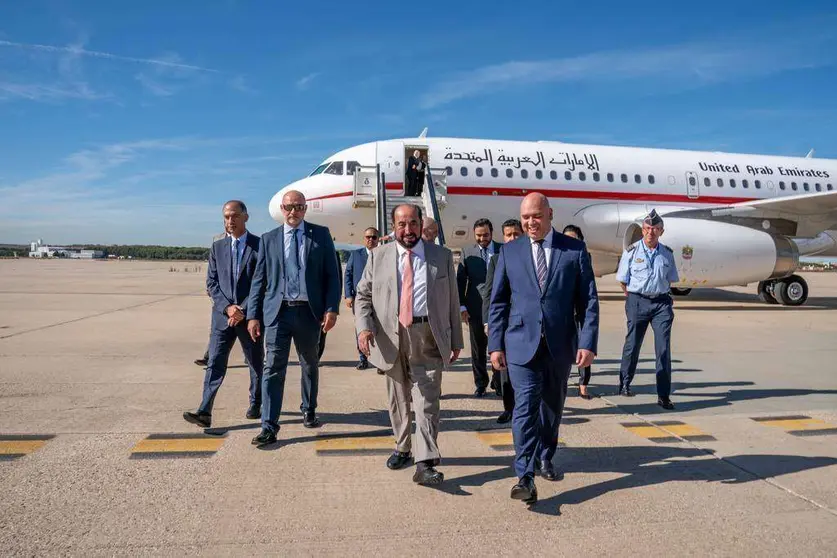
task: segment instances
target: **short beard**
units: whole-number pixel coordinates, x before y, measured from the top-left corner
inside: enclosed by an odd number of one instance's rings
[[[399,244],[406,249],[411,249],[415,247],[421,240],[421,237],[417,236],[416,235],[415,240],[412,244],[407,243],[409,242],[404,237],[396,239]]]

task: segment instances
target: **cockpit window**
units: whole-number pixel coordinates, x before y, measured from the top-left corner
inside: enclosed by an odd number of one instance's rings
[[[309,176],[312,176],[317,175],[322,173],[328,165],[330,163],[324,163],[320,165],[313,171],[311,173]]]
[[[346,165],[346,171],[347,175],[352,175],[354,174],[356,169],[361,166],[359,162],[355,161],[348,161]]]
[[[324,170],[325,174],[342,175],[343,173],[343,161],[334,161]]]

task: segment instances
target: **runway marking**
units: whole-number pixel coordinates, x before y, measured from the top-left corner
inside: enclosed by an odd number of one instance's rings
[[[395,450],[395,439],[391,436],[363,436],[355,435],[351,436],[347,435],[338,436],[332,435],[328,435],[315,442],[315,450],[318,455],[388,455]]]
[[[780,428],[792,435],[799,436],[813,436],[837,434],[837,426],[818,419],[815,419],[805,415],[790,415],[787,416],[750,417],[753,421],[770,426]]]
[[[498,451],[514,451],[513,433],[509,430],[487,430],[475,432],[479,440],[491,448]],[[559,438],[558,444],[560,448],[565,445],[564,440]]]
[[[154,433],[141,440],[132,448],[130,458],[137,459],[211,457],[222,447],[226,435],[209,435],[202,433]]]
[[[706,441],[713,441],[717,440],[713,436],[709,435],[698,428],[680,421],[656,421],[650,424],[646,422],[620,423],[626,429],[639,436],[648,439],[657,443],[676,443],[686,440],[691,442]]]
[[[34,452],[44,446],[47,441],[55,437],[54,435],[6,435],[0,434],[0,461],[9,461],[14,460]]]

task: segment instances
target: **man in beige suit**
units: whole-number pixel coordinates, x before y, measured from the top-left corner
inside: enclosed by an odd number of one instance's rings
[[[396,241],[372,250],[357,289],[355,301],[355,316],[360,349],[374,366],[386,373],[390,417],[396,441],[396,450],[386,463],[390,469],[404,468],[411,460],[411,406],[415,412],[416,430],[414,482],[425,485],[440,484],[445,476],[435,469],[440,460],[437,438],[439,421],[442,369],[455,361],[463,347],[463,337],[459,310],[458,292],[451,250],[421,239],[422,213],[418,205],[398,205],[392,212],[392,223]]]

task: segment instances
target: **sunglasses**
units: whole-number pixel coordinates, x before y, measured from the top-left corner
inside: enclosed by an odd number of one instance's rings
[[[365,239],[368,239],[375,240],[379,237],[375,235],[371,235],[373,236],[365,236]]]
[[[282,207],[285,211],[290,212],[294,210],[301,212],[308,208],[306,204],[283,204]]]

